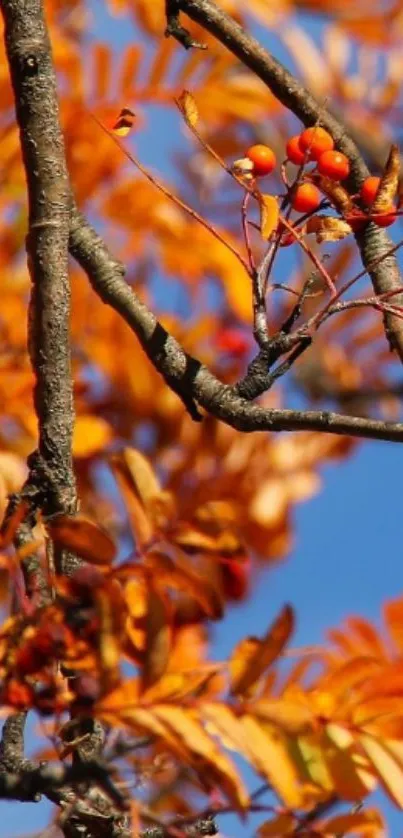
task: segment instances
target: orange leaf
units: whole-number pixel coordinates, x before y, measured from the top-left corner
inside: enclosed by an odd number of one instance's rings
[[[250,658],[246,667],[232,683],[232,692],[235,694],[245,694],[248,690],[263,674],[268,667],[278,658],[291,635],[294,625],[294,615],[291,607],[286,605],[272,625],[269,629],[267,634],[262,640]]]
[[[366,809],[359,812],[353,812],[349,814],[339,815],[331,818],[320,825],[320,831],[326,835],[332,836],[353,834],[358,835],[362,838],[367,835],[370,838],[375,838],[379,835],[379,831],[383,829],[384,825],[381,817],[378,811],[374,809]]]
[[[273,231],[277,229],[279,217],[279,208],[277,199],[273,196],[266,194],[260,194],[259,198],[260,210],[260,231],[263,239],[269,239]]]
[[[90,563],[102,565],[111,564],[116,555],[116,547],[108,533],[92,521],[80,515],[72,516],[62,515],[54,518],[47,523],[47,530],[50,536],[58,547],[69,550]]]
[[[383,607],[384,617],[389,633],[395,645],[398,652],[403,653],[403,597],[387,602]]]
[[[257,838],[280,838],[282,836],[295,834],[294,830],[297,825],[297,820],[293,815],[282,813],[273,819],[262,824],[257,830]]]
[[[328,724],[323,739],[323,751],[325,760],[337,793],[345,800],[354,801],[360,800],[373,790],[374,784],[374,777],[362,763],[362,758],[354,751],[355,743],[352,734],[340,725],[334,724]]]

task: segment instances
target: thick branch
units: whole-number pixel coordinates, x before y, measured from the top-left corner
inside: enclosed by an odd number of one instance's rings
[[[76,495],[71,450],[74,417],[69,345],[70,294],[68,272],[69,181],[66,168],[51,50],[41,0],[1,0],[5,24],[6,46],[12,81],[28,188],[29,207],[28,258],[33,287],[30,309],[29,337],[31,360],[36,375],[35,402],[39,428],[38,453],[30,459],[30,485],[37,490],[37,501],[46,515],[75,511]]]
[[[285,67],[272,56],[250,35],[245,32],[237,22],[216,6],[212,0],[168,0],[168,23],[172,12],[177,18],[179,8],[212,34],[260,78],[270,89],[279,101],[289,109],[307,126],[315,124],[317,120],[330,131],[339,149],[348,156],[351,164],[350,186],[357,192],[368,172],[366,165],[354,143],[348,135],[344,126],[333,116],[301,85]],[[385,252],[390,246],[390,241],[386,233],[370,223],[364,231],[356,235],[363,263],[366,268]],[[377,295],[393,290],[401,285],[397,264],[394,257],[389,257],[368,271]],[[403,320],[390,313],[385,313],[384,318],[386,335],[391,346],[403,362]],[[395,302],[399,305],[403,305],[403,295],[399,295]]]
[[[173,390],[192,402],[196,402],[215,417],[244,432],[261,431],[293,431],[308,430],[403,442],[403,423],[391,423],[322,411],[305,411],[266,409],[250,403],[247,399],[240,397],[236,388],[223,384],[198,360],[187,354],[175,338],[169,334],[153,314],[124,280],[124,266],[113,258],[102,240],[80,213],[73,209],[71,222],[70,251],[86,272],[94,289],[103,301],[113,307],[122,317],[137,336],[147,356]]]

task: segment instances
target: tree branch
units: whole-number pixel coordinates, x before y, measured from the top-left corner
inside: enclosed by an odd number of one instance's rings
[[[212,0],[167,0],[168,22],[173,12],[178,19],[178,9],[182,11],[212,34],[260,78],[265,83],[280,102],[291,111],[307,126],[315,124],[318,120],[332,135],[339,149],[349,158],[351,166],[350,186],[354,192],[358,191],[363,181],[369,174],[367,167],[352,139],[348,136],[345,126],[327,111],[294,77],[285,67],[272,56],[250,35],[246,33],[236,21],[216,6]],[[356,234],[356,238],[364,266],[367,268],[390,247],[390,241],[386,233],[370,222],[362,232]],[[380,295],[401,286],[401,282],[395,258],[389,257],[368,271],[376,294]],[[403,361],[403,320],[389,312],[384,315],[385,332],[390,345]],[[397,303],[403,306],[403,294],[400,294]]]
[[[41,0],[2,0],[7,54],[16,104],[16,111],[28,188],[29,210],[29,229],[27,239],[28,261],[33,285],[30,306],[29,329],[29,349],[36,380],[34,397],[39,429],[38,451],[29,457],[30,475],[24,494],[29,495],[34,506],[42,508],[45,516],[75,512],[77,502],[71,448],[74,419],[69,340],[70,294],[68,271],[68,234],[70,203],[70,191],[61,130],[52,55]],[[75,564],[73,556],[65,555],[61,559],[61,570],[70,571]]]
[[[231,386],[224,384],[211,373],[209,369],[187,353],[173,336],[169,334],[156,317],[138,297],[132,288],[125,282],[123,265],[111,256],[106,245],[83,216],[73,207],[70,232],[70,251],[87,274],[94,289],[101,299],[117,311],[137,336],[147,356],[171,388],[191,404],[197,403],[215,417],[244,432],[261,431],[297,431],[308,430],[367,438],[403,442],[403,423],[392,423],[323,411],[307,411],[268,409],[253,404],[238,394],[237,385]]]

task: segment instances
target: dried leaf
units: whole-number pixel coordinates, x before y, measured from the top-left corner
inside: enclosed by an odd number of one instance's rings
[[[112,563],[116,555],[116,547],[109,534],[98,525],[81,515],[72,516],[62,515],[54,518],[47,523],[48,534],[59,548],[66,549],[92,564],[101,565],[108,565]]]
[[[372,790],[374,785],[374,779],[372,773],[365,769],[354,751],[355,743],[352,734],[340,725],[334,724],[327,724],[323,739],[323,751],[327,766],[336,790],[342,799],[353,801],[360,800]]]
[[[318,181],[318,185],[322,193],[327,196],[341,215],[348,215],[352,210],[354,205],[350,195],[339,181],[335,181],[325,177],[321,177]]]
[[[351,226],[345,221],[339,218],[328,216],[317,215],[307,220],[306,227],[306,232],[315,234],[317,243],[328,242],[334,242],[342,239],[351,234],[352,230]]]
[[[269,239],[272,233],[277,229],[279,218],[279,207],[277,199],[273,196],[266,194],[259,194],[260,214],[260,231],[263,239]]]
[[[292,608],[286,605],[269,629],[267,634],[251,656],[246,667],[239,677],[234,679],[232,685],[232,690],[233,694],[245,694],[248,690],[264,673],[267,668],[278,658],[289,639],[292,633],[294,625],[294,616]]]
[[[153,551],[147,554],[146,563],[153,571],[160,582],[185,593],[194,598],[208,615],[213,619],[219,619],[222,615],[222,603],[219,593],[209,579],[194,570],[190,562],[184,562],[178,555],[175,560],[160,551]]]
[[[21,499],[15,506],[12,513],[4,519],[0,532],[0,548],[6,548],[11,544],[17,530],[26,517],[29,511],[29,506],[27,502]]]
[[[384,171],[381,178],[376,197],[371,208],[372,213],[389,209],[395,198],[397,193],[399,181],[400,167],[400,156],[398,146],[392,145]]]
[[[120,112],[118,117],[114,123],[112,129],[117,136],[123,137],[127,136],[130,132],[133,126],[135,117],[136,115],[128,108],[123,108]]]
[[[184,117],[187,125],[192,128],[197,124],[199,118],[198,109],[195,101],[192,95],[188,90],[184,90],[179,97],[177,101],[179,106],[180,110]]]
[[[145,653],[143,662],[142,677],[143,688],[146,689],[156,682],[164,673],[167,668],[172,639],[172,635],[169,616],[168,602],[151,582],[149,582],[148,591],[147,613],[145,623]]]

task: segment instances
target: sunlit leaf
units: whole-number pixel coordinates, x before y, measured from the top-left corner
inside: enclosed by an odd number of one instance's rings
[[[199,118],[198,109],[194,98],[190,92],[185,89],[178,98],[178,104],[187,124],[191,127],[194,127],[197,123]]]
[[[112,438],[112,430],[110,424],[100,417],[89,415],[81,415],[76,418],[73,437],[73,455],[78,458],[82,458],[91,457],[105,448]]]
[[[297,820],[292,814],[280,814],[271,820],[265,821],[257,830],[257,834],[258,838],[279,838],[279,836],[292,835],[297,825]]]
[[[327,835],[347,835],[351,834],[371,838],[377,838],[384,827],[383,821],[378,811],[374,809],[364,809],[361,811],[348,813],[341,815],[337,815],[327,820],[321,824],[321,830]]]
[[[385,746],[378,740],[366,734],[361,734],[359,738],[360,743],[376,773],[385,789],[393,801],[401,808],[403,808],[403,766],[399,764]]]
[[[265,777],[284,803],[291,808],[300,806],[302,802],[302,791],[300,778],[287,748],[285,740],[281,734],[274,727],[271,731],[264,729],[251,715],[247,715],[242,718],[242,722],[248,741],[248,750],[252,757],[253,763],[257,770]]]
[[[260,214],[260,231],[263,239],[269,239],[271,235],[277,228],[279,217],[279,207],[277,199],[274,196],[266,194],[259,194]]]
[[[172,639],[172,635],[167,600],[151,582],[148,587],[147,610],[145,621],[145,651],[142,672],[142,682],[145,689],[150,686],[162,676],[167,668]]]
[[[233,679],[232,686],[232,692],[235,694],[244,694],[256,682],[270,665],[278,658],[289,639],[292,633],[294,625],[294,616],[291,607],[286,605],[269,629],[266,635],[261,641],[259,645],[249,659],[246,668],[240,674],[238,678]]]

